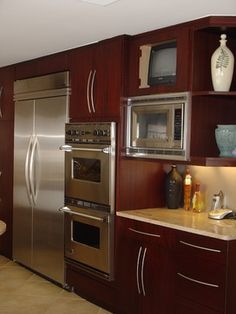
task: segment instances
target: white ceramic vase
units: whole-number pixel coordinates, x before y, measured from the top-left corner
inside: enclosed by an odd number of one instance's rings
[[[230,90],[230,88],[232,80],[234,68],[234,57],[232,53],[228,47],[226,45],[227,39],[226,41],[226,36],[225,34],[221,34],[220,45],[215,51],[212,56],[211,59],[211,72],[212,80],[214,91],[221,91],[226,92]]]

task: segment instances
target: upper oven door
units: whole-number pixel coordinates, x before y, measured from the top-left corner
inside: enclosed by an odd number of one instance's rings
[[[111,205],[112,201],[111,193],[112,185],[108,184],[112,178],[111,167],[112,169],[112,159],[111,146],[93,145],[86,144],[84,145],[75,144],[71,149],[65,152],[65,173],[66,177],[65,186],[65,196],[89,201],[106,205]]]

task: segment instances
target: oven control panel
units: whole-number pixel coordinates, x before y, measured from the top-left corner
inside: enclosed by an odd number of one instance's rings
[[[102,123],[91,122],[87,123],[67,123],[65,126],[65,142],[68,143],[89,143],[110,144],[113,139],[115,139],[115,122],[106,122]]]

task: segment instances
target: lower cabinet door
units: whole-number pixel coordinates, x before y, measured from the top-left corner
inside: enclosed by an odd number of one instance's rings
[[[221,314],[225,313],[223,312],[214,311],[214,310],[195,303],[195,302],[193,303],[190,301],[186,299],[182,298],[178,298],[177,302],[176,300],[176,304],[175,311],[172,313],[177,314]]]
[[[174,302],[172,297],[173,281],[173,273],[170,268],[170,262],[173,259],[169,257],[169,250],[164,244],[164,234],[162,229],[156,228],[148,228],[151,224],[136,223],[132,224],[132,220],[126,219],[118,219],[117,258],[117,279],[119,287],[119,310],[118,314],[136,314],[140,313],[147,314],[172,314]]]

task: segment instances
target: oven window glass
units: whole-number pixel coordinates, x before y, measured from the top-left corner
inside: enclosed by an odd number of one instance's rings
[[[96,182],[100,182],[101,180],[101,162],[99,159],[79,158],[73,157],[72,162],[73,178],[76,179],[85,181]]]
[[[90,225],[76,221],[73,221],[73,241],[93,247],[99,249],[100,247],[100,230],[98,227]]]
[[[167,112],[161,112],[159,113],[151,112],[149,113],[138,113],[137,116],[137,128],[136,132],[137,138],[144,139],[151,139],[166,140],[167,138]]]

